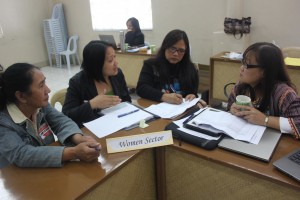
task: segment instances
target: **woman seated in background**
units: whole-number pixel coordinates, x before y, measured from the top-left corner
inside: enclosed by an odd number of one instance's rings
[[[197,97],[198,87],[199,82],[198,71],[192,62],[190,56],[190,49],[188,37],[184,31],[180,30],[172,30],[166,35],[158,52],[155,58],[151,58],[145,61],[138,80],[137,87],[137,93],[140,97],[160,102],[161,101],[173,104],[178,104],[182,103],[183,99],[191,100]],[[204,107],[206,104],[202,99],[200,102]]]
[[[243,54],[242,65],[240,69],[240,79],[233,89],[230,95],[227,108],[232,114],[243,118],[251,123],[272,128],[279,130],[283,133],[293,134],[295,138],[299,139],[300,135],[300,99],[296,92],[296,89],[291,82],[286,68],[281,50],[276,46],[270,43],[260,42],[262,43],[256,43],[248,47]],[[234,103],[237,95],[246,95],[251,98],[253,107],[251,106],[241,106]]]
[[[35,66],[25,63],[17,63],[5,69],[7,70],[2,74],[0,82],[1,89],[0,90],[0,168],[4,167],[10,164],[14,164],[20,167],[61,167],[63,162],[75,159],[79,159],[85,161],[92,161],[98,158],[99,154],[100,146],[93,138],[87,136],[83,136],[81,131],[75,123],[67,117],[50,106],[48,102],[49,94],[50,90],[45,83],[45,78],[42,72]],[[62,144],[77,145],[73,147],[53,146],[45,146],[55,142],[54,133]]]
[[[133,18],[129,18],[126,23],[128,31],[125,36],[125,43],[129,43],[127,44],[132,47],[135,46],[144,46],[144,35],[141,31],[139,24],[139,22],[136,18],[132,17]]]
[[[129,94],[126,82],[123,74],[117,63],[115,52],[113,46],[103,41],[90,41],[85,47],[83,51],[83,62],[81,66],[82,70],[70,79],[64,104],[62,110],[62,112],[75,121],[79,127],[83,127],[83,123],[91,121],[101,116],[100,112],[101,110],[118,104],[122,101],[126,101],[131,102],[131,98]]]

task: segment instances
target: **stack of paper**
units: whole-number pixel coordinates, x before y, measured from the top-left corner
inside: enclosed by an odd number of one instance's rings
[[[124,102],[122,103],[117,105],[113,107],[103,110],[101,113],[105,114],[105,115],[97,119],[90,122],[84,124],[84,126],[94,133],[97,137],[101,138],[127,127],[129,127],[136,124],[138,125],[141,120],[146,120],[150,119],[154,117],[153,115],[129,103]]]
[[[145,109],[145,110],[150,112],[161,117],[162,118],[168,118],[166,119],[174,118],[181,114],[189,108],[195,105],[200,99],[201,98],[196,98],[191,101],[185,101],[185,100],[180,104],[179,105],[166,103],[164,102],[156,105],[152,105]]]
[[[187,123],[191,125],[197,126],[204,129],[208,125],[214,128],[222,131],[233,138],[239,140],[246,141],[251,143],[258,144],[266,128],[267,127],[256,125],[249,123],[243,119],[235,116],[230,113],[215,109],[211,108],[207,108],[204,112],[202,112],[194,118]]]

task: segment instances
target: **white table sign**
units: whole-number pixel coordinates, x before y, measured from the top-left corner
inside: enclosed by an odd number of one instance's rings
[[[142,134],[129,136],[112,138],[106,139],[107,147],[107,151],[108,153],[112,153],[128,151],[140,149],[150,148],[152,147],[163,146],[173,144],[173,142],[172,131],[168,130],[170,131],[153,132],[153,133]]]

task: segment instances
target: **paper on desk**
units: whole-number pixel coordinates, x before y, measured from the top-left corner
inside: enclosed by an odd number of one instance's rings
[[[193,106],[198,102],[200,98],[196,98],[191,101],[185,101],[184,99],[183,103],[179,104],[180,105],[172,104],[164,102],[161,103],[156,105],[152,105],[145,109],[146,110],[161,117],[162,118],[168,118],[166,119],[174,118],[183,113],[184,111]]]
[[[237,140],[240,140],[249,142],[254,144],[258,144],[266,128],[267,127],[256,125],[249,123],[243,119],[235,116],[230,113],[222,111],[216,111],[216,109],[208,108],[210,109],[207,109],[199,115],[192,120],[191,119],[191,123],[196,123],[197,125],[206,124],[213,126],[215,128],[223,131],[228,135]]]
[[[296,58],[286,57],[284,60],[286,65],[299,66],[300,66],[300,58]]]
[[[221,57],[232,59],[241,60],[242,58],[242,53],[230,52],[231,53],[226,53]]]
[[[153,118],[153,115],[141,109],[139,109],[139,111],[129,114],[123,117],[118,117],[118,115],[130,112],[135,110],[139,108],[131,104],[127,103],[126,102],[124,107],[124,105],[119,106],[119,109],[114,110],[113,108],[107,112],[107,114],[99,118],[87,123],[84,123],[84,126],[94,133],[97,137],[101,138],[127,127],[128,127],[134,124],[138,124],[141,120],[145,119],[146,120]]]
[[[187,134],[189,134],[197,137],[202,138],[209,140],[217,140],[222,136],[217,137],[213,137],[206,134],[205,134],[189,129],[183,127],[183,122],[189,117],[186,117],[186,118],[175,121],[173,123],[177,125],[178,126],[179,126],[178,130],[185,132]],[[195,114],[197,114],[196,112]]]

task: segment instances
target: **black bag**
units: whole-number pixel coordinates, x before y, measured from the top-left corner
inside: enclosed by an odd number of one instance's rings
[[[244,17],[241,19],[231,18],[225,17],[224,24],[224,32],[227,34],[232,34],[236,39],[236,35],[240,35],[240,38],[242,38],[243,34],[247,34],[250,33],[251,17],[244,18]]]

